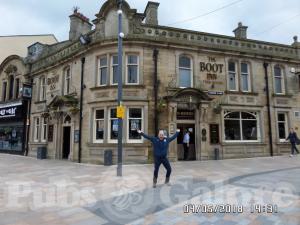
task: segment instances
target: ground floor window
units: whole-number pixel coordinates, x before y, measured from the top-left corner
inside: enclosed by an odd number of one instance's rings
[[[102,143],[104,138],[104,109],[97,109],[96,111],[95,109],[94,126],[94,142]]]
[[[11,150],[16,151],[22,151],[23,133],[23,126],[0,126],[0,150],[4,150],[9,151]]]
[[[109,128],[110,130],[109,135],[109,139],[112,140],[117,140],[118,138],[118,125],[117,110],[116,108],[112,108],[111,110],[110,108],[109,120],[109,124],[110,124]]]
[[[229,111],[225,111],[224,113],[224,117],[225,141],[259,141],[258,116],[256,112],[249,112]]]
[[[143,116],[142,113],[143,113],[141,108],[129,108],[128,111],[128,116],[127,120],[128,128],[128,141],[133,142],[140,142],[142,139],[140,134],[138,134],[137,130],[142,130],[143,118],[142,120]]]
[[[48,126],[47,122],[47,118],[42,118],[42,125],[41,140],[42,142],[46,142],[47,140],[47,124]]]
[[[288,133],[287,115],[287,114],[288,113],[278,113],[277,116],[277,122],[278,130],[279,140],[281,141],[285,141],[286,138]]]
[[[40,119],[39,117],[35,117],[34,120],[33,138],[34,142],[38,142],[39,140],[39,131],[40,123]]]

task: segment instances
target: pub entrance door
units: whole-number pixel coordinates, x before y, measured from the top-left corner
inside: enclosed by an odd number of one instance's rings
[[[177,139],[177,148],[178,160],[184,160],[184,150],[183,143],[184,135],[185,135],[188,130],[189,132],[190,137],[190,141],[189,148],[187,154],[187,159],[185,160],[196,160],[195,141],[195,125],[193,124],[177,124],[177,128],[180,129],[180,133]]]

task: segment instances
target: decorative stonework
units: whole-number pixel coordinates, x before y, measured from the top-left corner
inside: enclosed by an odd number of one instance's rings
[[[4,72],[8,74],[16,73],[18,69],[17,68],[15,65],[9,64],[11,65],[8,65]]]

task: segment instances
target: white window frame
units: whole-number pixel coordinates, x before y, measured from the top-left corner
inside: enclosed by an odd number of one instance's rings
[[[98,86],[107,86],[108,81],[109,77],[109,71],[108,66],[109,60],[107,55],[103,55],[99,57],[98,62],[99,66],[98,64],[98,80],[97,82]],[[101,78],[102,72],[101,74],[102,69],[103,69],[106,68],[106,80],[105,84],[101,84]],[[105,66],[101,66],[101,59],[102,59],[105,58],[106,60],[106,64]],[[112,73],[113,75],[113,72]]]
[[[64,71],[64,95],[67,95],[71,93],[71,67],[69,66],[65,68]],[[67,92],[67,84],[69,84],[69,89]]]
[[[39,142],[40,135],[39,134],[40,128],[40,124],[41,122],[39,117],[34,117],[34,121],[33,119],[34,123],[33,136],[33,141],[35,142]],[[39,123],[36,122],[39,121]]]
[[[250,68],[250,64],[246,62],[241,62],[240,65],[240,85],[241,91],[246,93],[251,92],[251,78],[250,80],[251,73]],[[245,75],[247,75],[248,89],[249,90],[243,90],[243,81],[242,77]],[[247,66],[247,73],[242,72],[242,64],[248,65]]]
[[[46,78],[47,77],[44,76],[40,77],[39,82],[40,80],[39,91],[39,101],[45,101],[46,99]]]
[[[131,53],[133,54],[127,54],[126,57],[126,82],[125,80],[126,84],[127,85],[138,85],[139,83],[139,55],[137,54]],[[137,82],[135,83],[129,83],[128,80],[128,73],[129,75],[128,70],[129,66],[137,66]],[[136,56],[137,58],[137,63],[135,64],[131,63],[130,65],[128,61],[129,57],[130,56]]]
[[[105,135],[105,113],[106,113],[104,108],[95,108],[94,112],[93,123],[93,143],[104,143]],[[103,139],[101,140],[97,140],[96,137],[96,121],[101,121],[99,120],[103,121],[104,126],[103,129]],[[99,110],[103,110],[104,116],[104,118],[102,119],[96,119],[96,111]]]
[[[238,91],[239,89],[238,75],[237,71],[238,73],[237,66],[237,62],[235,61],[228,61],[227,67],[228,71],[228,75],[227,73],[228,79],[227,78],[228,83],[227,81],[228,90],[231,91]],[[231,74],[234,73],[235,77],[235,89],[230,89],[230,74]],[[229,69],[229,65],[230,63],[234,63],[235,67],[235,71],[230,71]]]
[[[279,142],[286,142],[287,135],[289,134],[288,125],[288,112],[280,111],[278,111],[276,115],[277,115],[276,118],[277,123],[276,126],[277,131],[278,135],[278,138]],[[280,139],[279,134],[279,123],[283,123],[284,122],[285,131],[286,137],[285,137],[282,139]],[[278,114],[283,114],[285,118],[285,121],[279,121],[278,118]]]
[[[130,108],[131,109],[141,109],[141,118],[132,118],[135,119],[141,119],[141,130],[144,130],[144,111],[143,107],[137,106],[138,107],[131,106],[126,109],[127,113],[127,118],[126,116],[127,122],[126,121],[127,127],[127,132],[126,130],[127,136],[126,134],[127,138],[127,143],[143,143],[143,137],[140,138],[142,139],[137,140],[133,139],[129,139],[129,118],[130,120],[129,115]]]
[[[261,135],[260,128],[261,130],[260,123],[260,116],[259,118],[260,112],[256,111],[250,112],[251,111],[237,110],[225,110],[223,114],[223,139],[225,143],[256,143],[261,142]],[[227,120],[239,120],[240,130],[240,134],[241,140],[226,140],[225,134],[225,117],[228,113],[232,113],[233,112],[239,112],[239,116],[240,115],[239,119],[226,119]],[[242,119],[241,116],[242,112],[248,113],[256,116],[257,132],[257,140],[243,140],[243,132],[242,121],[249,120],[254,120],[252,119]]]
[[[110,56],[110,85],[118,85],[118,81],[117,83],[113,83],[113,68],[116,67],[117,67],[118,70],[119,61],[118,64],[114,64],[113,61],[113,57],[117,57],[118,56],[114,54]],[[118,77],[118,73],[117,71],[117,75]]]
[[[47,118],[43,117],[40,119],[41,127],[41,142],[47,142],[47,133],[48,123]],[[44,138],[45,135],[45,140]]]
[[[284,95],[285,93],[285,84],[284,71],[283,67],[279,65],[275,65],[273,68],[274,78],[274,93],[280,95]],[[275,92],[277,91],[276,88],[276,79],[280,79],[281,83],[281,92]],[[275,71],[275,67],[279,67],[280,69],[281,74],[280,75],[282,76],[276,76]]]
[[[185,55],[181,55],[179,56],[178,67],[178,84],[179,88],[193,88],[194,85],[192,84],[194,83],[193,78],[193,61],[192,57]],[[189,70],[190,72],[190,80],[191,82],[190,87],[184,87],[180,85],[180,75],[181,77],[180,71],[181,69],[185,70]],[[180,67],[180,59],[181,57],[185,57],[189,59],[190,61],[190,67]]]
[[[111,139],[111,121],[112,119],[116,119],[118,120],[117,116],[116,118],[111,118],[111,111],[112,109],[116,109],[117,111],[117,107],[112,107],[108,109],[108,114],[107,112],[108,116],[108,133],[107,137],[108,143],[116,143],[119,141],[116,139]]]

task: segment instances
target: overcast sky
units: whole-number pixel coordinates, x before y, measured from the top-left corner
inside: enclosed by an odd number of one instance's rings
[[[300,40],[300,0],[183,0],[159,0],[160,4],[159,9],[159,24],[205,32],[227,35],[233,35],[232,31],[237,25],[239,21],[248,26],[248,38],[286,44],[291,44],[293,41],[293,36],[298,35]],[[34,34],[54,34],[59,41],[68,40],[69,24],[69,16],[72,12],[73,6],[78,6],[81,13],[93,20],[100,9],[105,0],[4,0],[0,0],[0,36],[11,35]],[[146,0],[128,0],[129,5],[142,13],[148,1]],[[180,21],[186,21],[181,23],[174,23]]]

